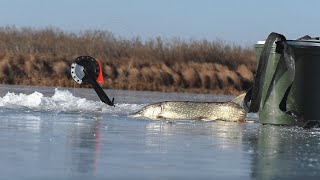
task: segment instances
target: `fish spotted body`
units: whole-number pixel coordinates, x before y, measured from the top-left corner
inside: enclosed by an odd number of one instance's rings
[[[181,101],[168,101],[160,102],[148,105],[132,115],[134,117],[146,117],[152,119],[189,119],[209,121],[219,120],[240,122],[245,120],[247,112],[246,108],[242,107],[244,95],[241,95],[231,101],[227,102],[203,102]]]

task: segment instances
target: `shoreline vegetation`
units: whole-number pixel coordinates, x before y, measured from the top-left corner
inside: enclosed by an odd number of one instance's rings
[[[0,27],[0,83],[4,84],[23,85],[50,86],[72,87],[76,84],[70,76],[70,66],[74,59],[81,55],[90,55],[102,62],[105,82],[100,86],[110,89],[141,90],[152,91],[210,93],[236,95],[245,92],[252,85],[256,64],[254,49],[226,43],[222,41],[192,40],[187,41],[177,38],[166,40],[160,37],[143,41],[138,37],[128,39],[117,37],[110,32],[93,30],[77,33],[69,33],[56,28],[33,29],[28,27],[22,28],[17,28],[13,26]]]

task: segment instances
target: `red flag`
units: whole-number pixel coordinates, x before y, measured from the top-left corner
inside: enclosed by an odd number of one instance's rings
[[[97,79],[97,82],[101,84],[102,83],[104,82],[102,70],[102,66],[100,61],[99,60],[97,61],[100,69],[99,75]]]

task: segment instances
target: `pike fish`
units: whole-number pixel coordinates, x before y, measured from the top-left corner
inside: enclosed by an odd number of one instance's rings
[[[152,119],[164,119],[168,120],[181,119],[197,120],[210,121],[219,120],[226,121],[243,122],[247,114],[247,107],[244,103],[245,94],[241,94],[241,95],[230,101],[226,102],[204,102],[182,101],[168,101],[160,102],[148,105],[144,107],[136,113],[131,114],[131,117],[144,117]]]

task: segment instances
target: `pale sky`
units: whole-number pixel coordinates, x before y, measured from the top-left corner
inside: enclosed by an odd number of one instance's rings
[[[312,0],[271,0],[267,1],[257,0],[0,0],[0,26],[14,25],[17,27],[31,27],[35,28],[56,27],[66,31],[78,32],[90,29],[93,30],[107,30],[112,32],[116,35],[128,38],[135,36],[139,36],[143,39],[153,38],[159,36],[169,39],[173,37],[179,38],[187,40],[194,39],[220,40],[242,45],[250,45],[255,43],[256,41],[265,39],[269,33],[274,31],[283,34],[289,39],[294,39],[307,34],[314,36],[320,36],[319,12],[320,6],[320,1]]]

